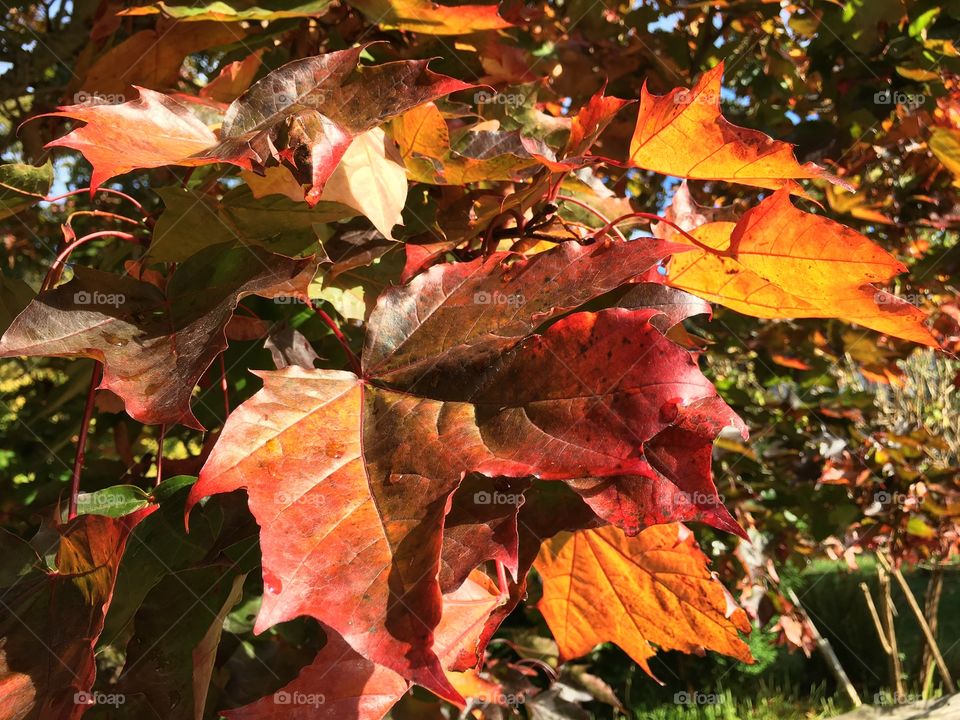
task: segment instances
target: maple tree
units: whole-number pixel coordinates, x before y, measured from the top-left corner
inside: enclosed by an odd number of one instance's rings
[[[486,671],[491,639],[529,596],[555,639],[561,665],[612,642],[649,674],[657,650],[753,659],[745,638],[761,611],[739,607],[693,538],[708,526],[733,543],[756,532],[766,509],[745,482],[721,493],[713,473],[716,446],[740,455],[721,467],[729,478],[765,408],[734,401],[738,389],[717,371],[723,352],[711,344],[713,310],[761,320],[819,319],[820,325],[759,324],[767,336],[749,341],[781,368],[813,370],[778,333],[794,333],[818,357],[856,354],[863,344],[825,339],[818,328],[861,328],[886,357],[863,357],[864,373],[891,382],[892,360],[919,346],[956,348],[954,327],[896,292],[909,269],[898,249],[877,241],[892,212],[867,180],[884,174],[829,152],[814,163],[788,143],[728,118],[722,93],[739,91],[708,47],[724,38],[725,20],[706,21],[683,71],[663,73],[633,55],[618,69],[615,48],[659,16],[649,5],[583,14],[582,40],[604,57],[596,68],[585,52],[566,57],[568,10],[551,2],[447,5],[407,0],[315,2],[101,5],[61,87],[40,80],[20,134],[21,157],[0,166],[0,219],[9,222],[11,258],[0,285],[0,357],[71,375],[65,400],[82,408],[61,444],[76,449],[70,465],[43,492],[43,516],[32,540],[5,531],[0,575],[0,718],[160,715],[166,718],[382,718],[419,686],[459,708],[504,704],[508,683]],[[934,531],[919,502],[867,533],[900,560],[956,553],[956,493],[946,482],[922,488],[941,524]],[[296,632],[307,638],[256,657],[270,674],[236,692],[211,693],[229,635],[242,627],[254,643]],[[931,159],[955,174],[957,88],[949,89],[929,140]],[[823,483],[857,492],[865,480],[850,455],[824,461]],[[738,580],[742,596],[770,579],[745,562]],[[120,656],[112,675],[96,665],[104,647]],[[803,104],[799,62],[786,72]],[[528,699],[530,707],[559,702],[548,690]],[[848,526],[856,533],[873,522],[873,510]]]

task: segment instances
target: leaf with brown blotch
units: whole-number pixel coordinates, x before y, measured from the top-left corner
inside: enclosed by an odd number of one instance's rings
[[[302,172],[312,185],[305,197],[310,204],[319,201],[326,183],[354,138],[418,105],[473,86],[426,69],[428,61],[402,61],[373,66],[357,66],[363,46],[290,62],[260,79],[230,105],[223,119],[219,143],[197,155],[232,162],[234,158],[254,157],[261,165],[278,153],[272,142],[278,126],[289,118],[293,118],[288,146],[279,150],[279,157]]]
[[[79,267],[70,282],[43,292],[16,318],[0,340],[0,357],[27,356],[84,356],[104,362],[104,373],[100,388],[113,391],[123,399],[128,413],[139,422],[161,424],[182,423],[190,427],[201,428],[189,406],[194,386],[219,353],[228,346],[223,332],[240,298],[253,293],[266,297],[304,293],[317,264],[312,258],[291,259],[256,248],[212,246],[179,266],[163,290],[148,282]]]
[[[746,213],[737,223],[715,222],[696,228],[692,233],[703,245],[716,249],[717,255],[701,249],[673,258],[666,282],[743,313],[760,317],[836,317],[884,333],[926,345],[938,345],[924,325],[926,315],[919,308],[875,286],[906,270],[905,266],[865,236],[825,217],[804,212],[793,206],[788,190],[779,190]],[[679,232],[669,236],[678,243],[686,241]]]
[[[364,379],[347,372],[293,368],[261,374],[265,388],[234,411],[191,493],[189,506],[208,495],[246,488],[252,512],[260,525],[266,591],[255,630],[307,613],[340,632],[356,651],[447,698],[456,699],[432,649],[432,634],[440,615],[438,581],[444,524],[451,496],[467,473],[518,478],[533,476],[555,480],[647,474],[652,461],[674,473],[674,467],[644,456],[647,442],[655,453],[676,451],[672,445],[658,442],[669,428],[697,423],[701,404],[717,396],[689,353],[669,341],[650,322],[656,311],[615,309],[596,313],[574,313],[548,328],[543,334],[515,340],[511,349],[498,342],[501,357],[473,355],[477,365],[448,381],[442,373],[397,386],[400,376],[376,377],[368,365]],[[511,320],[501,326],[518,337],[534,316],[544,320],[557,312],[557,294],[534,305],[536,286],[530,287],[531,307],[487,309]],[[421,290],[413,284],[379,304],[370,324],[389,327],[392,313],[404,317]],[[450,317],[448,328],[477,322],[467,309],[463,321]],[[554,275],[531,274],[542,288],[551,288]],[[596,271],[609,266],[610,254],[594,255]],[[319,600],[317,587],[336,588]],[[431,345],[438,353],[448,346],[442,341]]]
[[[5,718],[57,718],[76,720],[89,708],[82,700],[91,691],[96,673],[94,648],[103,629],[105,616],[113,595],[119,564],[130,532],[136,524],[157,507],[153,506],[117,519],[100,515],[81,515],[58,528],[55,569],[48,572],[40,558],[28,544],[6,533],[2,536],[3,556],[2,588],[4,612],[0,625],[0,713]]]
[[[738,607],[721,583],[707,570],[707,558],[697,547],[691,532],[679,523],[648,528],[632,539],[613,526],[558,535],[544,545],[534,565],[543,581],[543,596],[538,605],[558,644],[562,662],[585,655],[601,642],[614,642],[652,676],[648,661],[659,650],[677,650],[688,653],[701,653],[704,649],[720,652],[748,663],[752,661],[751,652],[739,634],[751,631],[745,611]]]
[[[312,663],[300,671],[298,677],[273,695],[236,709],[222,712],[229,720],[261,720],[281,717],[287,720],[380,720],[409,688],[409,683],[400,675],[361,656],[335,631],[325,627],[327,641]],[[443,597],[443,614],[436,631],[436,650],[445,666],[465,648],[476,646],[485,621],[502,600],[488,578],[477,571],[462,588]]]
[[[166,95],[144,88],[137,88],[140,95],[138,99],[119,104],[82,104],[62,107],[48,115],[71,118],[87,124],[49,143],[46,147],[68,147],[81,152],[92,165],[91,187],[95,189],[111,178],[139,168],[152,168],[170,165],[197,166],[220,162],[216,157],[196,157],[198,153],[216,142],[215,134],[182,104]]]
[[[499,16],[497,4],[460,5],[448,6],[428,0],[349,0],[349,4],[357,8],[372,22],[384,27],[431,35],[462,35],[470,33],[511,27],[511,23]]]
[[[413,380],[438,362],[448,365],[464,364],[495,356],[543,323],[633,279],[675,252],[683,252],[685,246],[646,239],[638,241],[583,246],[569,242],[525,259],[503,252],[464,263],[436,265],[412,280],[408,285],[386,289],[377,302],[381,311],[371,316],[363,356],[366,371],[396,381]]]
[[[736,126],[726,120],[721,113],[721,79],[724,67],[722,62],[703,75],[693,89],[677,88],[663,97],[650,94],[645,83],[641,93],[638,119],[631,142],[628,163],[633,166],[676,177],[705,180],[720,180],[773,189],[786,188],[793,192],[801,192],[796,179],[824,179],[834,182],[841,182],[813,163],[801,165],[797,162],[791,145],[773,139],[761,132]]]

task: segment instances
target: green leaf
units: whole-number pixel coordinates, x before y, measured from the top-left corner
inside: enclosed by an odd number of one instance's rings
[[[256,200],[248,187],[244,185],[229,191],[219,200],[174,187],[160,188],[158,192],[166,208],[158,220],[148,257],[158,261],[181,262],[207,247],[222,243],[239,241],[246,245],[257,245],[286,256],[316,251],[317,235],[312,226],[355,216],[357,211],[340,204],[321,202],[311,209],[305,202],[296,202],[282,195],[270,195]]]
[[[77,512],[81,515],[85,514],[100,515],[111,517],[119,517],[129,514],[150,505],[150,496],[138,487],[130,485],[119,485],[88,493],[79,493],[77,501]]]

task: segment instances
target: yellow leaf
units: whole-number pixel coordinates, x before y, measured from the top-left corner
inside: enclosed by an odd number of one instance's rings
[[[632,538],[614,526],[561,534],[544,544],[534,565],[543,580],[543,596],[538,606],[557,641],[563,661],[589,653],[598,643],[614,642],[652,676],[647,660],[656,654],[655,648],[695,653],[710,649],[752,663],[750,650],[739,634],[751,631],[745,612],[735,604],[729,593],[707,570],[707,559],[698,548],[691,532],[681,524],[651,526]]]
[[[379,128],[375,128],[354,139],[324,188],[321,200],[341,203],[362,212],[386,238],[393,240],[392,229],[396,224],[402,224],[402,211],[405,204],[408,190],[406,172],[392,145],[388,146],[384,131]]]

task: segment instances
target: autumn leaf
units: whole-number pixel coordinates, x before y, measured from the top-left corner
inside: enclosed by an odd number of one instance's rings
[[[223,66],[217,76],[199,91],[200,97],[209,98],[216,101],[228,103],[233,101],[248,88],[255,78],[261,66],[264,50],[260,49],[252,53],[242,60],[234,61]]]
[[[929,146],[932,152],[945,168],[953,174],[955,178],[960,178],[960,130],[949,128],[939,128],[932,129]],[[960,180],[955,179],[954,183],[957,184]]]
[[[554,172],[567,172],[587,165],[590,161],[585,155],[620,110],[633,102],[604,95],[605,88],[600,88],[590,99],[570,120],[570,126],[568,138],[560,160],[552,159],[543,154],[531,140],[525,137],[525,146],[540,162]]]
[[[258,198],[258,190],[265,186],[251,183],[247,186],[241,185],[221,195],[201,195],[180,187],[162,188],[158,193],[164,204],[164,209],[156,223],[147,256],[152,261],[184,262],[194,255],[214,245],[233,243],[260,247],[280,254],[291,255],[319,252],[319,242],[314,226],[357,215],[357,211],[340,204],[322,202],[311,208],[302,200],[302,188],[296,200],[271,193]],[[271,169],[290,175],[285,167]]]
[[[222,713],[230,720],[257,720],[276,716],[277,697],[302,698],[304,702],[284,703],[283,716],[292,720],[340,720],[345,717],[354,720],[380,720],[408,689],[410,685],[401,675],[367,660],[357,653],[336,632],[326,628],[327,641],[313,662],[302,670],[296,679],[284,686],[272,697],[264,698],[252,704]],[[436,633],[436,648],[439,655],[446,664],[464,648],[477,645],[484,622],[501,600],[488,578],[478,571],[461,589],[443,597],[443,614]]]
[[[722,62],[713,69],[703,74],[693,89],[676,88],[664,97],[651,94],[643,85],[637,122],[630,145],[629,164],[666,175],[690,179],[722,180],[771,189],[786,188],[793,192],[800,191],[795,179],[823,179],[839,182],[822,169],[810,163],[801,166],[795,159],[791,145],[774,140],[761,132],[732,125],[721,114],[721,79],[724,67]]]
[[[409,285],[386,290],[377,303],[385,310],[371,318],[363,358],[368,371],[395,381],[414,379],[440,360],[449,365],[464,364],[497,355],[540,324],[634,278],[674,252],[683,252],[683,247],[673,243],[653,243],[645,241],[621,244],[582,246],[570,242],[525,259],[512,259],[509,254],[499,253],[469,262],[436,266],[413,279]]]
[[[180,422],[191,427],[200,427],[190,408],[190,398],[197,381],[216,356],[227,346],[223,331],[239,299],[252,293],[267,297],[304,293],[314,270],[313,259],[294,260],[253,248],[212,246],[177,268],[164,290],[148,282],[79,267],[69,283],[42,292],[13,322],[0,340],[0,356],[80,356],[93,358],[105,363],[101,388],[111,390],[123,399],[128,413],[140,422],[166,424]]]
[[[472,86],[428,70],[426,61],[403,61],[374,66],[357,67],[363,46],[290,62],[259,80],[231,104],[224,116],[218,145],[204,151],[200,156],[238,163],[253,157],[260,166],[277,153],[270,138],[280,123],[295,115],[287,147],[278,155],[303,173],[312,186],[305,196],[311,205],[320,199],[325,185],[354,138],[415,106]]]
[[[485,133],[479,141],[459,153],[452,148],[449,128],[438,108],[432,103],[425,103],[405,113],[393,121],[393,136],[399,146],[400,154],[412,179],[419,182],[448,185],[459,185],[471,182],[515,179],[522,170],[535,166],[535,158],[521,145],[519,135],[503,132]]]
[[[247,32],[238,28],[215,22],[198,23],[175,23],[168,27],[145,30],[135,33],[101,55],[87,72],[80,86],[81,93],[92,94],[91,103],[97,103],[97,96],[105,96],[105,102],[112,103],[114,95],[123,97],[129,87],[146,87],[156,90],[175,88],[185,57],[199,51],[242,41]]]
[[[372,22],[385,27],[431,35],[463,35],[468,33],[506,28],[512,25],[498,15],[498,8],[497,4],[460,5],[448,6],[428,0],[349,0],[349,4],[357,8]]]
[[[185,22],[212,21],[220,22],[271,21],[292,18],[323,16],[331,0],[310,0],[303,2],[296,0],[269,4],[279,6],[276,10],[255,6],[239,9],[219,0],[205,5],[199,3],[190,5],[168,5],[162,1],[138,7],[128,8],[116,13],[121,16],[140,16],[161,14],[166,17]]]
[[[108,687],[125,698],[124,713],[160,714],[170,720],[191,720],[202,716],[225,618],[241,598],[245,574],[228,565],[195,567],[168,574],[149,591],[133,621],[133,635],[126,647],[125,668],[117,683]]]
[[[327,202],[337,202],[357,210],[366,216],[385,238],[393,240],[392,230],[395,225],[402,224],[402,212],[406,202],[407,192],[406,173],[393,145],[389,144],[382,129],[374,128],[356,137],[346,150],[343,156],[327,183],[320,199]]]
[[[788,190],[780,190],[746,213],[736,224],[725,222],[709,223],[694,230],[692,235],[717,254],[701,250],[677,256],[671,264],[668,283],[747,314],[763,317],[837,317],[884,333],[927,345],[937,344],[923,324],[927,317],[919,308],[875,286],[906,270],[905,266],[866,237],[823,216],[803,212],[792,204]],[[683,241],[681,233],[669,234],[672,240]]]
[[[3,568],[0,574],[5,612],[0,623],[0,696],[4,718],[51,717],[77,720],[88,707],[76,698],[91,691],[96,673],[94,651],[114,589],[119,563],[132,528],[155,508],[149,508],[121,518],[114,518],[98,515],[81,515],[56,530],[55,558],[52,572],[45,569],[41,557],[26,543],[7,533],[3,533]]]
[[[558,535],[544,545],[534,565],[543,581],[543,596],[538,605],[560,648],[562,662],[585,655],[601,642],[614,642],[652,676],[648,661],[658,649],[700,653],[705,649],[720,652],[747,663],[752,661],[751,652],[739,634],[751,631],[746,614],[734,602],[724,587],[707,571],[707,559],[697,547],[692,533],[680,524],[651,526],[632,539],[613,526]]]
[[[152,168],[170,165],[197,166],[218,162],[217,158],[201,158],[194,156],[217,141],[214,133],[190,112],[186,106],[166,95],[144,88],[137,88],[140,98],[120,104],[81,104],[62,107],[50,114],[82,121],[85,125],[50,143],[46,147],[66,147],[80,151],[93,166],[91,186],[95,189],[111,178],[138,168]]]
[[[649,322],[655,311],[616,310],[571,315],[539,335],[521,341],[499,362],[481,365],[475,378],[463,377],[451,385],[417,381],[409,390],[391,389],[379,376],[356,377],[352,373],[294,368],[262,374],[264,389],[232,414],[192,493],[190,506],[205,496],[245,488],[260,529],[266,591],[256,630],[307,613],[337,630],[364,657],[391,668],[443,697],[457,698],[441,673],[432,645],[432,630],[438,619],[438,576],[443,526],[449,500],[465,473],[558,479],[647,473],[651,466],[640,449],[673,425],[682,426],[694,401],[715,395],[688,352],[667,341]],[[336,576],[344,591],[317,603],[314,589]],[[623,367],[613,382],[592,370],[602,361],[604,367]],[[394,303],[405,310],[407,302],[395,297],[376,311],[388,315]],[[363,545],[361,553],[343,550]]]

